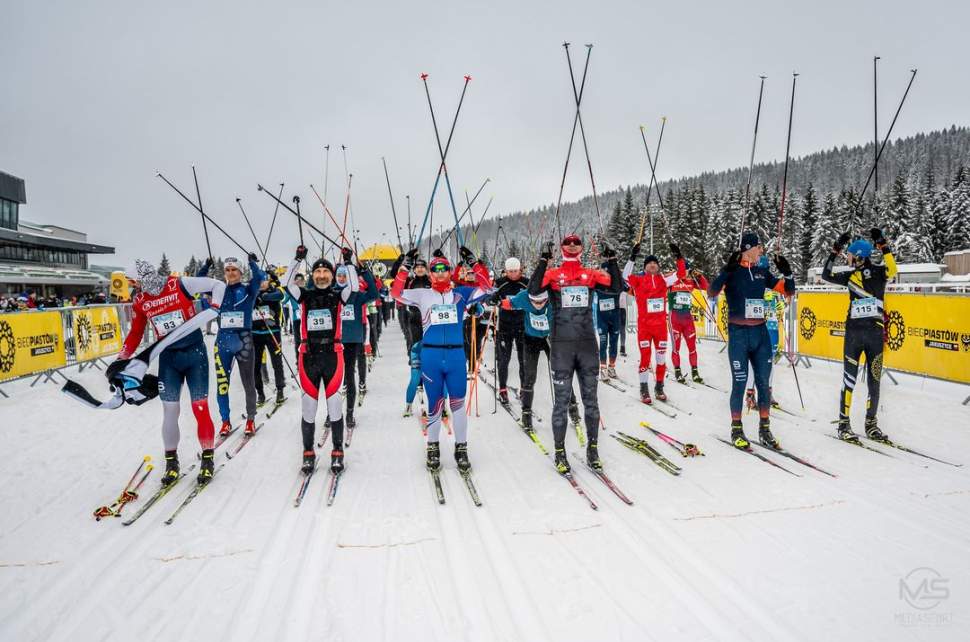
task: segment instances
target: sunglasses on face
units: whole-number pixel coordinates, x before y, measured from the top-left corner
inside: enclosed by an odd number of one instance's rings
[[[581,246],[582,244],[580,241],[572,240],[563,243],[564,246]]]
[[[431,268],[431,272],[440,274],[441,273],[445,273],[450,271],[450,269],[447,265],[443,264],[438,264]]]

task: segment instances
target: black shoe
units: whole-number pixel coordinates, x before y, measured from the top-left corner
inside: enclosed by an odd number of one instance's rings
[[[838,438],[844,441],[859,443],[859,437],[851,428],[850,421],[847,419],[840,419],[838,425],[837,434]]]
[[[306,476],[314,471],[316,463],[316,458],[314,450],[308,450],[303,452],[303,457],[301,470]]]
[[[499,402],[504,405],[508,405],[509,401],[507,389],[504,388],[499,390],[498,394]]]
[[[437,471],[440,467],[440,448],[438,442],[431,442],[427,444],[426,459],[426,465],[429,471]]]
[[[737,448],[745,450],[750,448],[750,443],[747,439],[744,433],[743,428],[740,422],[732,422],[731,427],[731,443]]]
[[[769,423],[767,419],[761,419],[759,425],[759,442],[764,446],[777,450],[781,449],[780,445],[771,432]]]
[[[283,388],[277,389],[275,403],[278,405],[284,403],[286,399]]]
[[[257,393],[257,399],[256,404],[257,408],[263,406],[266,402],[266,398],[264,393]]]
[[[528,429],[532,429],[532,413],[531,409],[523,409],[521,419],[523,428]]]
[[[652,404],[652,400],[650,395],[649,386],[649,382],[640,382],[640,398],[642,403],[647,404]]]
[[[579,424],[581,421],[579,413],[578,404],[574,403],[570,403],[568,407],[568,412],[570,420],[574,424]]]
[[[214,450],[210,448],[202,450],[200,469],[200,471],[197,477],[197,482],[200,484],[207,484],[211,479],[214,473]]]
[[[627,357],[627,353],[625,349],[625,347],[621,347],[619,351],[619,355],[622,357]]]
[[[349,406],[345,415],[345,426],[348,428],[356,428],[356,422],[353,413],[353,409]]]
[[[662,401],[666,401],[668,398],[664,391],[664,384],[659,382],[655,384],[654,390],[655,396],[658,400]]]
[[[565,448],[555,448],[555,466],[559,473],[565,475],[571,473],[571,468],[566,456]]]
[[[173,450],[165,452],[166,467],[161,480],[161,484],[164,486],[168,486],[176,482],[180,475],[179,462],[177,452]]]
[[[597,444],[591,441],[587,446],[586,455],[588,465],[593,469],[597,471],[603,471],[603,466],[599,457]]]
[[[331,455],[331,471],[335,474],[341,473],[345,469],[344,462],[344,454],[342,450],[332,450]]]
[[[679,367],[675,367],[674,373],[676,381],[683,384],[686,383],[686,379]]]
[[[890,439],[880,430],[877,424],[877,420],[874,416],[873,418],[867,418],[865,424],[865,433],[868,438],[872,440],[887,444],[891,443]]]
[[[700,375],[696,366],[691,368],[692,381],[700,384],[704,384],[704,381]]]
[[[472,468],[468,456],[467,447],[467,443],[456,443],[455,448],[455,459],[458,470],[462,472],[468,471]]]

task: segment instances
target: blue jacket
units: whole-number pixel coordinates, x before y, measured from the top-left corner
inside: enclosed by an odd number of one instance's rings
[[[366,304],[377,299],[379,295],[374,276],[371,271],[365,269],[359,273],[367,285],[367,290],[353,292],[342,309],[341,330],[341,336],[343,344],[364,342],[364,333],[362,317],[366,314]]]
[[[249,266],[252,275],[251,280],[247,283],[240,282],[233,285],[227,285],[221,306],[219,319],[220,331],[235,332],[252,329],[252,314],[260,288],[260,283],[267,278],[266,274],[257,263],[250,261]],[[208,276],[208,268],[204,265],[197,275],[203,277]]]
[[[765,323],[765,312],[766,304],[764,300],[765,291],[771,289],[782,292],[788,296],[795,294],[795,283],[792,277],[780,279],[772,274],[769,268],[742,263],[733,273],[722,270],[709,286],[708,293],[713,300],[723,288],[728,308],[728,322],[740,325],[759,325]],[[757,314],[757,302],[760,302],[761,315]],[[783,290],[779,287],[783,283]]]
[[[524,311],[524,326],[526,335],[535,338],[545,338],[550,334],[553,318],[552,306],[548,303],[541,309],[534,306],[529,298],[529,290],[523,290],[510,298],[510,304],[513,309]]]

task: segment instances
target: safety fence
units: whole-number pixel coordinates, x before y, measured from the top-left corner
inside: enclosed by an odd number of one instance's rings
[[[0,384],[27,377],[36,377],[32,385],[42,378],[46,381],[52,380],[59,370],[74,366],[99,368],[105,364],[101,359],[117,354],[131,325],[132,307],[130,303],[58,308],[49,310],[0,314]],[[155,339],[149,329],[142,340],[145,345]],[[7,396],[1,389],[0,395]]]

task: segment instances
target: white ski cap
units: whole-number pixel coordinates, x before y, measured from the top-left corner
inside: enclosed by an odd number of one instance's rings
[[[510,257],[505,260],[504,267],[506,271],[513,270],[521,270],[521,264],[518,258],[514,257]]]
[[[234,268],[242,272],[243,268],[242,262],[236,257],[226,257],[223,262],[224,269],[227,268]]]

